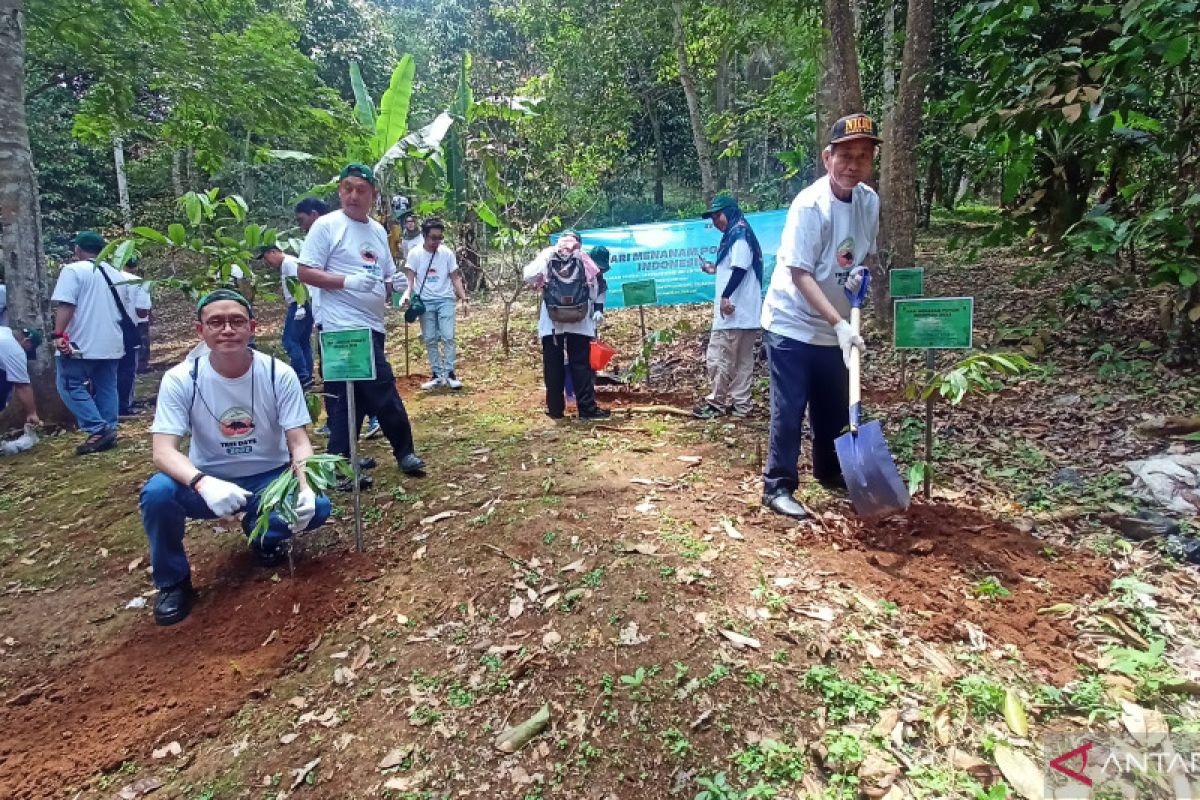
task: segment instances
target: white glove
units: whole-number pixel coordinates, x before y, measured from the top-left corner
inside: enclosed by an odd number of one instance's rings
[[[373,293],[374,289],[380,282],[378,278],[368,273],[364,272],[346,276],[344,279],[344,289],[357,292],[366,293]]]
[[[244,507],[252,495],[252,493],[232,483],[209,476],[205,476],[197,485],[196,489],[208,506],[217,517],[224,517],[229,516]]]
[[[295,320],[302,320],[306,318],[308,312],[304,306],[298,306],[295,312],[294,317]]]
[[[847,367],[849,368],[852,348],[858,347],[860,354],[865,353],[865,343],[856,327],[852,326],[846,319],[838,321],[834,328],[838,340],[838,344],[842,351],[843,359]]]
[[[600,326],[604,321],[604,315],[602,311],[596,310],[591,317],[593,321],[596,326]]]
[[[859,291],[865,275],[869,274],[868,268],[864,266],[860,266],[853,268],[848,274],[844,286],[845,290],[851,294],[855,294]]]
[[[290,527],[293,532],[305,530],[314,518],[316,511],[316,498],[314,492],[310,489],[305,489],[298,493],[295,500],[294,509],[297,519]]]

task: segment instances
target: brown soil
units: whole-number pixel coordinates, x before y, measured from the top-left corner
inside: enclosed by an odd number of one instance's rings
[[[148,619],[130,628],[125,638],[59,672],[29,675],[27,689],[10,697],[0,712],[0,729],[5,730],[0,752],[0,796],[14,798],[61,796],[71,784],[83,784],[94,772],[111,770],[126,760],[145,760],[150,746],[212,735],[250,697],[261,695],[275,678],[297,662],[294,657],[305,650],[330,622],[354,609],[358,594],[342,591],[373,568],[366,557],[327,554],[322,560],[302,562],[295,578],[274,582],[244,555],[225,567],[222,579],[198,588],[200,595],[190,618],[171,628],[156,628]]]
[[[1077,677],[1075,650],[1077,643],[1074,628],[1057,614],[1039,614],[1037,610],[1065,601],[1082,605],[1105,593],[1113,576],[1106,562],[1084,551],[1071,551],[1060,558],[1047,556],[1046,543],[974,509],[940,503],[917,504],[906,514],[869,527],[854,527],[836,550],[813,552],[820,566],[856,585],[873,587],[881,597],[896,603],[902,609],[916,611],[927,620],[917,631],[922,638],[951,642],[969,641],[968,622],[983,630],[990,648],[1002,643],[1019,649],[1024,660],[1059,684]],[[973,587],[990,575],[1012,594],[992,599],[978,596]]]

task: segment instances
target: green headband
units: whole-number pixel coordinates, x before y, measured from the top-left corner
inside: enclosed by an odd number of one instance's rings
[[[253,310],[249,301],[242,294],[230,289],[217,289],[201,297],[197,304],[196,309],[197,320],[199,319],[203,308],[214,302],[221,301],[234,301],[245,307],[251,319],[254,318]]]

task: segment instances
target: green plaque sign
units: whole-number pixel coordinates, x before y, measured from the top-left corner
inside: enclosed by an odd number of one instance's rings
[[[891,298],[924,297],[923,279],[924,273],[924,268],[902,268],[889,271],[889,285]]]
[[[954,298],[932,298],[899,300],[895,301],[894,346],[898,349],[969,349],[972,345],[973,309],[973,298],[969,297]]]
[[[644,305],[653,305],[657,304],[656,285],[653,279],[641,281],[623,283],[623,304],[628,307]]]
[[[349,381],[372,380],[376,379],[376,373],[373,352],[372,331],[367,328],[339,331],[322,331],[320,335],[320,343],[323,379],[327,381]]]

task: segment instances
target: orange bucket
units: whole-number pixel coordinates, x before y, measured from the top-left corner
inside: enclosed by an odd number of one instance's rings
[[[610,363],[616,352],[614,348],[606,344],[601,342],[597,339],[592,339],[590,346],[590,350],[589,359],[592,370],[598,372],[602,370]]]

